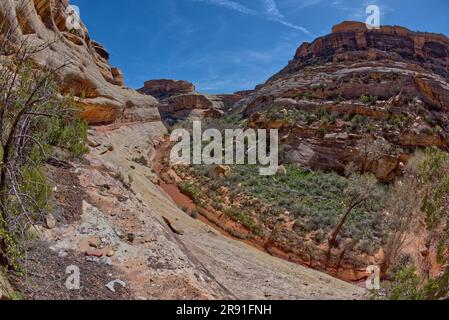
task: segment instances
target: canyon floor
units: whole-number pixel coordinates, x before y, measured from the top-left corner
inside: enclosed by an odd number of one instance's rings
[[[17,283],[24,295],[31,298],[126,299],[363,299],[365,290],[322,273],[274,257],[244,242],[232,239],[201,221],[192,218],[181,210],[158,184],[158,179],[150,166],[139,164],[132,160],[143,154],[152,160],[156,148],[166,130],[160,123],[149,122],[123,125],[119,128],[109,127],[98,127],[91,130],[89,140],[92,150],[85,161],[70,164],[70,168],[47,167],[55,185],[55,225],[48,229],[39,228],[35,235],[41,239],[35,243],[45,251],[47,245],[53,254],[37,255],[33,254],[29,262],[30,268],[27,277]],[[65,287],[65,267],[75,265],[81,268],[81,291],[69,292]],[[113,279],[126,282],[126,289],[117,284],[115,293],[105,288]]]

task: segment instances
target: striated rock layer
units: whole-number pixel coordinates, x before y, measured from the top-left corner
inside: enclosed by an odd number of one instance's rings
[[[81,109],[82,117],[92,124],[109,123],[117,121],[134,121],[138,120],[159,121],[160,117],[157,107],[158,101],[150,96],[145,96],[124,87],[123,75],[120,69],[112,67],[108,63],[109,55],[106,49],[100,44],[90,39],[87,29],[82,23],[79,29],[68,30],[66,25],[68,0],[2,0],[0,4],[1,30],[0,34],[3,41],[7,41],[12,49],[25,41],[31,46],[48,45],[44,50],[38,52],[33,56],[34,62],[44,68],[57,68],[67,63],[67,67],[61,69],[58,73],[58,79],[63,93],[73,93]],[[0,55],[7,55],[12,52],[4,52]]]
[[[138,90],[140,92],[144,94],[151,95],[160,100],[162,100],[170,97],[176,95],[191,93],[196,91],[195,86],[191,83],[186,81],[180,80],[179,81],[175,80],[162,79],[160,80],[149,80],[144,83],[144,87]]]
[[[373,164],[371,170],[384,179],[390,178],[401,168],[401,164],[415,148],[435,146],[446,148],[449,144],[449,39],[443,35],[409,31],[405,28],[385,26],[378,30],[368,30],[363,23],[345,22],[334,27],[332,34],[317,39],[311,43],[305,43],[300,46],[293,60],[282,70],[238,103],[245,117],[250,118],[249,124],[256,127],[279,126],[280,120],[284,144],[288,147],[284,155],[286,160],[319,169],[343,170],[348,163],[360,161],[360,142],[367,137],[385,139],[390,146],[382,159]],[[292,111],[304,114],[301,119],[292,119]],[[275,116],[265,114],[271,111],[283,111]]]
[[[194,85],[189,82],[181,80],[172,80],[163,79],[159,80],[152,80],[145,82],[144,87],[138,90],[140,93],[154,96],[161,102],[160,109],[161,115],[165,120],[174,121],[189,119],[201,119],[207,117],[219,117],[223,115],[225,111],[231,110],[235,104],[248,94],[245,92],[241,92],[233,94],[214,95],[198,93]]]

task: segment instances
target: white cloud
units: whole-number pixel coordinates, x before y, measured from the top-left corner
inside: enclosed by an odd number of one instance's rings
[[[294,24],[289,22],[286,18],[279,10],[275,1],[273,0],[262,0],[264,1],[265,9],[267,15],[270,20],[278,22],[284,25],[289,27],[303,32],[307,34],[311,33],[305,28]]]
[[[222,7],[239,12],[243,14],[254,15],[259,15],[264,17],[269,20],[277,22],[283,25],[293,29],[298,30],[306,34],[310,34],[310,32],[305,28],[292,23],[288,21],[284,15],[279,11],[277,4],[274,0],[261,0],[264,7],[264,10],[261,12],[243,5],[235,1],[227,0],[191,0],[197,2],[201,2]],[[306,6],[314,4],[320,0],[307,0],[308,4]]]
[[[210,4],[219,6],[245,14],[254,15],[258,14],[257,13],[256,11],[249,8],[234,1],[228,0],[192,0],[195,2],[204,2]]]

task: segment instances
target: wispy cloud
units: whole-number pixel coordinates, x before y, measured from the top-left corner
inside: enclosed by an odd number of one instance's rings
[[[195,2],[204,2],[210,4],[219,6],[232,10],[237,11],[244,14],[255,15],[257,14],[257,12],[237,2],[229,0],[192,0]]]
[[[311,34],[306,28],[292,23],[288,21],[284,15],[279,11],[277,4],[274,0],[261,0],[263,5],[263,9],[264,10],[260,11],[250,8],[235,1],[227,0],[191,0],[197,2],[201,2],[222,7],[239,12],[243,14],[254,15],[258,15],[263,17],[268,20],[277,22],[283,25],[288,27],[302,32],[306,34]],[[307,0],[313,3],[318,0]]]
[[[293,55],[296,51],[299,37],[297,32],[292,30],[282,35],[277,41],[262,49],[246,48],[244,46],[227,50],[219,50],[207,51],[208,54],[204,54],[205,51],[199,52],[178,64],[174,66],[176,73],[182,73],[186,70],[202,65],[201,72],[196,72],[194,77],[190,78],[196,85],[200,92],[217,93],[229,93],[236,91],[250,89],[263,82],[269,77],[280,70]]]
[[[266,12],[268,19],[278,22],[284,25],[289,27],[303,32],[307,34],[311,33],[305,28],[301,26],[299,26],[289,22],[286,18],[279,10],[275,1],[273,0],[263,0],[264,2]]]

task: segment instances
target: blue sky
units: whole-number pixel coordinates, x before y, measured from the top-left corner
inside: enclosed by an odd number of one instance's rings
[[[365,8],[372,3],[380,7],[382,16],[381,24],[402,25],[414,30],[443,33],[449,36],[449,0],[443,0],[279,0],[130,0],[126,1],[106,0],[71,0],[72,4],[79,6],[82,20],[88,27],[91,37],[106,46],[111,55],[111,64],[118,66],[124,71],[127,85],[133,88],[140,88],[146,80],[163,78],[187,80],[193,82],[201,92],[218,93],[227,93],[251,88],[264,81],[286,65],[302,42],[310,41],[331,31],[332,26],[344,20],[366,21]]]

